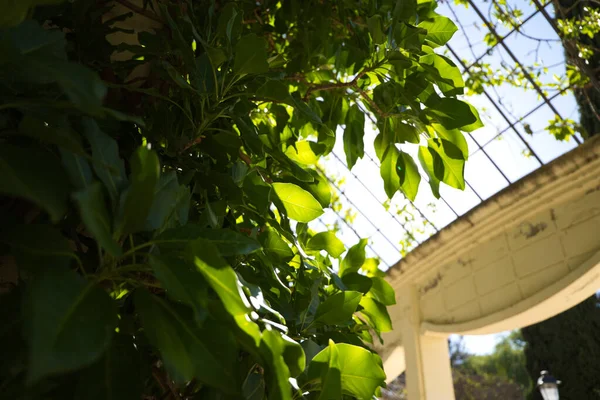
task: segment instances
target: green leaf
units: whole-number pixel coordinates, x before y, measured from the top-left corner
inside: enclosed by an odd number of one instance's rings
[[[152,295],[145,289],[140,289],[135,292],[135,307],[140,316],[144,332],[150,343],[158,349],[167,370],[171,378],[180,383],[186,382],[195,378],[207,385],[218,388],[229,394],[239,393],[239,385],[236,374],[237,352],[234,339],[230,331],[223,327],[215,321],[208,321],[199,328],[191,315],[187,315],[184,309],[180,309],[156,296]]]
[[[222,256],[231,256],[252,253],[261,247],[257,241],[243,234],[234,231],[230,229],[212,229],[189,223],[180,227],[167,230],[159,235],[156,240],[160,247],[166,249],[182,249],[191,242],[197,239],[203,239],[211,243],[218,251]]]
[[[206,239],[200,238],[190,243],[189,248],[190,254],[195,265],[202,274],[204,278],[217,294],[223,303],[226,310],[233,316],[246,316],[250,311],[250,305],[245,295],[242,290],[241,285],[234,271],[220,255],[217,246]]]
[[[80,374],[75,390],[75,398],[90,400],[128,400],[141,398],[142,394],[141,357],[130,336],[119,334],[114,337],[110,346],[102,358]]]
[[[158,157],[154,151],[149,150],[144,146],[140,146],[134,153],[131,160],[131,166],[130,185],[124,194],[124,205],[122,209],[119,224],[118,232],[122,234],[134,233],[144,229],[146,225],[146,221],[152,206],[156,186],[159,180],[160,168]]]
[[[248,174],[244,180],[243,185],[244,192],[250,201],[252,205],[254,205],[259,213],[264,214],[266,213],[271,203],[270,198],[271,190],[271,186],[265,182],[263,178],[256,172],[253,172]]]
[[[468,103],[471,113],[475,116],[476,120],[476,121],[468,125],[463,126],[462,125],[461,130],[467,132],[472,132],[484,126],[484,125],[480,118],[479,113],[476,108],[472,105]]]
[[[163,255],[161,256],[149,256],[149,263],[156,277],[162,284],[170,298],[188,305],[194,309],[196,320],[201,321],[206,313],[208,299],[206,283],[202,275],[194,266],[194,265],[174,256]]]
[[[161,175],[154,189],[153,200],[145,223],[146,225],[145,230],[161,230],[167,228],[172,228],[178,224],[183,226],[187,223],[190,205],[191,194],[186,185],[179,185],[177,175],[173,170],[169,172]]]
[[[394,21],[400,20],[398,21],[408,22],[415,17],[417,9],[417,0],[396,0],[396,4],[394,8],[393,15]]]
[[[257,373],[250,373],[246,378],[243,385],[243,394],[245,400],[264,400],[265,396],[265,382],[263,378],[263,374]]]
[[[327,354],[318,354],[313,359],[316,365],[323,363],[320,373],[321,387],[321,392],[318,400],[339,399],[343,398],[342,394],[341,367],[339,359],[339,352],[335,343],[330,338]],[[309,375],[311,372],[309,368]]]
[[[260,242],[265,250],[274,254],[282,260],[285,261],[289,261],[294,255],[294,253],[288,244],[288,243],[283,240],[277,231],[270,229],[265,229],[259,236]]]
[[[266,329],[263,333],[262,340],[260,346],[260,352],[267,364],[267,368],[265,372],[265,378],[267,382],[267,388],[269,395],[269,399],[280,400],[292,400],[291,389],[289,382],[291,376],[289,368],[284,359],[284,345],[283,340],[280,334],[271,329]],[[299,345],[302,355],[304,355],[302,348]]]
[[[374,44],[380,44],[385,43],[386,37],[383,31],[383,21],[381,15],[374,15],[367,19],[367,23],[368,27],[372,40]]]
[[[349,110],[346,117],[346,127],[344,131],[343,140],[347,163],[348,168],[350,169],[354,166],[358,159],[364,157],[364,140],[363,142],[365,118],[363,113],[355,103]]]
[[[366,295],[373,298],[384,305],[388,306],[396,304],[395,295],[394,289],[391,286],[384,278],[378,277],[371,277],[372,287]]]
[[[319,172],[315,170],[308,170],[313,179],[313,182],[302,182],[298,180],[294,180],[292,181],[305,190],[311,193],[323,208],[329,207],[331,204],[331,188],[328,180],[326,176]]]
[[[318,233],[311,238],[306,246],[306,250],[313,251],[324,250],[328,252],[332,257],[337,258],[345,251],[345,247],[343,243],[337,237],[333,231],[327,231]]]
[[[319,305],[315,317],[315,322],[320,322],[333,325],[340,324],[344,324],[351,320],[352,315],[355,311],[362,297],[362,293],[354,291],[344,291],[332,295]]]
[[[392,330],[392,325],[390,317],[387,311],[386,306],[382,304],[370,297],[363,297],[359,304],[363,309],[359,311],[368,317],[370,321],[372,326],[379,332],[388,332]]]
[[[443,165],[443,175],[440,181],[442,181],[450,186],[461,190],[465,190],[464,172],[465,162],[461,150],[451,142],[444,139],[430,139],[428,142],[429,147],[439,155]]]
[[[121,191],[127,182],[123,160],[119,157],[118,148],[116,141],[104,133],[100,129],[94,120],[89,118],[84,118],[82,122],[84,127],[84,133],[91,146],[93,159],[93,168],[97,176],[104,183],[114,209],[118,203],[118,198]]]
[[[361,268],[365,261],[366,256],[365,249],[368,243],[368,239],[360,239],[358,243],[350,248],[348,252],[340,264],[340,268],[339,275],[343,277],[346,274],[357,272]]]
[[[265,39],[252,33],[241,38],[235,47],[235,53],[233,70],[237,75],[255,74],[259,74],[267,72],[269,68],[267,58],[266,43]]]
[[[329,346],[314,357],[309,366],[308,375],[309,380],[320,379],[322,388],[332,385],[339,379],[342,393],[353,396],[358,399],[372,399],[377,388],[385,384],[385,376],[379,356],[361,347],[343,343],[337,345],[330,341]],[[342,398],[342,396],[336,396],[326,395],[324,399]],[[328,372],[332,368],[337,372]]]
[[[273,183],[272,186],[275,193],[283,205],[288,217],[299,222],[309,222],[317,218],[323,214],[323,209],[319,203],[310,193],[294,184],[288,183]]]
[[[416,197],[421,179],[421,175],[415,162],[411,156],[403,152],[400,152],[396,165],[396,169],[399,179],[400,188],[410,201],[414,201]]]
[[[463,160],[468,160],[469,153],[468,144],[466,140],[464,135],[457,129],[447,130],[442,126],[438,124],[432,124],[432,127],[439,137],[446,140],[450,142],[460,149],[462,156]]]
[[[395,143],[404,143],[406,142],[416,144],[420,143],[420,138],[418,130],[413,126],[402,122],[398,119],[395,119],[392,126],[394,131],[394,139]]]
[[[433,18],[425,20],[418,24],[419,27],[427,30],[426,40],[434,47],[445,45],[452,37],[458,29],[454,23],[449,18],[438,15]]]
[[[34,224],[18,224],[14,225],[6,224],[0,231],[0,242],[4,243],[13,247],[13,249],[29,255],[39,256],[45,259],[70,259],[75,258],[70,242],[56,229],[50,225]],[[36,270],[46,267],[45,266],[36,266]],[[21,269],[24,266],[18,265]]]
[[[38,139],[46,143],[54,144],[68,151],[79,154],[83,154],[84,152],[81,142],[81,138],[73,131],[66,127],[54,127],[37,118],[30,115],[25,115],[19,124],[19,133],[31,137]]]
[[[27,304],[29,320],[27,335],[30,347],[29,374],[28,380],[33,383],[48,375],[72,371],[92,363],[100,358],[109,345],[118,321],[115,303],[100,287],[85,281],[72,270],[47,266],[32,281],[29,290]]]
[[[93,176],[91,168],[86,158],[75,153],[63,149],[59,149],[60,155],[61,153],[62,164],[67,174],[72,185],[77,189],[84,189],[91,184],[93,180]]]
[[[404,23],[396,23],[394,31],[394,37],[398,46],[405,49],[417,51],[421,51],[422,44],[427,32],[426,30]]]
[[[304,140],[296,142],[293,146],[289,146],[286,150],[285,154],[292,160],[298,163],[306,165],[316,165],[324,149],[324,146],[312,141]]]
[[[442,80],[436,82],[438,86],[445,95],[459,94],[463,94],[464,90],[464,81],[461,72],[451,60],[443,56],[433,53],[431,53],[420,57],[419,62],[423,65],[430,66]]]
[[[86,227],[92,234],[97,241],[99,245],[112,255],[118,258],[122,253],[122,249],[113,238],[112,234],[111,221],[105,202],[103,191],[100,183],[97,182],[72,195],[78,206],[81,217]]]
[[[63,216],[67,209],[68,187],[67,178],[59,160],[53,154],[41,149],[17,147],[3,143],[0,147],[0,193],[25,199],[30,201],[48,212],[53,222],[58,222]]]
[[[429,184],[431,188],[433,194],[436,198],[440,199],[439,186],[440,180],[437,176],[439,175],[439,171],[441,168],[441,173],[443,176],[443,163],[438,153],[434,150],[429,147],[420,146],[419,148],[418,155],[419,161],[424,170],[429,178]],[[438,171],[436,174],[436,169]]]
[[[353,273],[347,274],[342,278],[342,280],[347,289],[360,292],[365,294],[371,289],[372,283],[371,278],[370,278],[359,273]]]
[[[436,120],[447,129],[451,129],[467,127],[477,122],[478,119],[476,114],[474,114],[469,104],[453,98],[443,98],[426,109]]]
[[[389,199],[391,199],[400,187],[400,180],[397,162],[401,153],[392,143],[384,153],[380,168],[380,173],[384,183],[384,189]]]

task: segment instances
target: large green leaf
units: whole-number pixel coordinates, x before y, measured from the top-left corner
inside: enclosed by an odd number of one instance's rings
[[[184,185],[179,185],[177,175],[173,170],[169,172],[161,175],[154,190],[153,199],[146,222],[146,230],[161,230],[167,228],[172,228],[178,224],[183,225],[187,222],[189,212],[191,195],[189,189]]]
[[[206,283],[201,273],[196,269],[194,265],[174,256],[163,255],[161,256],[150,256],[149,262],[156,276],[172,299],[182,302],[190,306],[194,309],[197,320],[200,321],[206,315],[208,300]]]
[[[463,154],[459,148],[451,142],[444,139],[430,139],[428,142],[430,148],[438,154],[443,164],[443,175],[441,178],[442,181],[452,187],[462,190],[464,190],[465,186],[464,173],[465,161],[463,158]]]
[[[241,38],[235,46],[235,53],[233,70],[237,74],[243,75],[248,74],[257,74],[267,72],[269,67],[267,59],[266,44],[265,39],[252,33]]]
[[[343,243],[337,237],[333,231],[327,231],[318,233],[311,238],[307,243],[306,250],[324,250],[328,252],[332,257],[337,258],[345,251],[345,247]]]
[[[272,187],[284,207],[288,217],[299,222],[309,222],[323,214],[323,209],[319,203],[310,193],[294,184],[288,183],[273,183]]]
[[[344,291],[332,295],[319,305],[315,317],[315,322],[320,322],[333,325],[346,323],[350,320],[358,305],[362,297],[362,293],[354,291]]]
[[[329,386],[337,384],[335,382],[339,379],[342,394],[353,396],[358,399],[372,399],[377,388],[385,384],[385,374],[381,365],[381,361],[377,355],[361,347],[343,343],[335,345],[331,340],[329,346],[314,357],[309,365],[308,380],[320,379],[322,388],[327,389],[330,394],[338,394],[330,391]],[[333,397],[328,394],[323,399],[341,398],[341,396]],[[336,370],[330,372],[330,369]]]
[[[474,123],[476,123],[478,119],[477,115],[473,112],[469,104],[453,98],[443,98],[433,104],[426,110],[447,129],[451,129],[467,127]]]
[[[437,152],[429,147],[419,146],[418,158],[421,165],[429,178],[429,184],[433,194],[436,198],[440,198],[439,188],[440,180],[438,177],[441,173],[442,177],[444,173],[444,168],[442,160]]]
[[[158,349],[167,370],[174,380],[181,383],[189,381],[195,378],[207,385],[218,388],[229,394],[237,394],[240,388],[236,373],[237,352],[234,339],[230,332],[215,321],[207,321],[201,328],[197,326],[193,317],[175,305],[151,294],[146,290],[137,290],[135,296],[135,307],[140,316],[144,332],[150,343]]]
[[[391,199],[400,187],[400,180],[398,167],[397,163],[401,153],[392,143],[384,153],[380,168],[380,173],[384,183],[384,189],[389,199]]]
[[[79,154],[83,154],[83,148],[81,142],[81,138],[73,131],[67,127],[54,127],[31,115],[25,115],[19,125],[19,133],[28,136],[33,137],[47,143],[54,144],[65,150]]]
[[[276,230],[272,229],[266,229],[259,235],[259,239],[265,251],[269,252],[275,255],[280,258],[284,261],[289,261],[294,255],[294,253],[288,244],[288,243],[284,241]]]
[[[423,65],[430,66],[442,80],[437,82],[438,87],[443,91],[441,92],[447,95],[452,94],[463,94],[464,82],[461,72],[451,60],[443,56],[433,53],[431,53],[420,57],[419,62]]]
[[[91,167],[87,159],[80,155],[67,150],[59,149],[60,152],[63,166],[67,174],[72,185],[79,190],[84,189],[93,182],[93,176]]]
[[[379,302],[383,304],[388,306],[396,304],[395,295],[394,289],[391,286],[384,278],[378,277],[371,277],[372,287],[366,295],[373,298]]]
[[[203,276],[206,281],[218,295],[227,311],[234,316],[246,316],[250,311],[250,305],[245,295],[242,290],[241,285],[234,271],[220,255],[217,247],[207,239],[199,238],[190,243],[189,248],[190,254],[194,263]]]
[[[415,162],[411,156],[403,152],[400,152],[396,165],[396,169],[399,179],[400,188],[405,195],[412,201],[414,201],[416,197],[421,179],[421,175]]]
[[[339,275],[343,276],[346,274],[357,272],[365,262],[366,255],[365,250],[366,246],[368,243],[368,239],[360,239],[358,243],[350,248],[347,253],[340,265]]]
[[[370,321],[372,326],[379,332],[387,332],[392,330],[392,325],[390,317],[388,313],[385,305],[370,297],[365,296],[361,300],[359,304],[362,308],[360,312],[368,317]]]
[[[118,232],[122,234],[127,234],[136,232],[144,229],[146,225],[146,221],[152,206],[156,186],[159,180],[160,168],[158,157],[154,151],[149,150],[145,147],[141,145],[134,153],[131,160],[131,166],[130,185],[124,193],[124,204],[121,210],[118,227]]]
[[[256,172],[253,172],[248,174],[244,180],[243,185],[244,192],[253,206],[256,207],[257,211],[262,214],[266,213],[270,204],[271,186],[265,182],[263,178]]]
[[[118,243],[113,239],[111,219],[107,209],[101,184],[97,182],[72,195],[78,206],[81,217],[86,227],[93,235],[100,245],[113,256],[121,256],[122,250]]]
[[[59,160],[53,154],[41,149],[17,147],[3,143],[0,147],[0,193],[25,199],[30,201],[48,212],[53,222],[58,222],[63,216],[67,209],[68,187],[67,178]]]
[[[132,337],[121,334],[116,334],[110,346],[101,359],[82,372],[77,383],[75,391],[75,398],[89,400],[128,400],[140,398],[142,394],[141,357],[133,342]]]
[[[267,383],[267,389],[269,393],[269,399],[282,400],[292,400],[291,387],[289,381],[291,376],[289,368],[284,359],[284,341],[280,334],[271,329],[266,329],[263,333],[260,349],[260,353],[266,361],[267,365],[265,376]],[[300,347],[303,356],[303,351]]]
[[[428,19],[419,23],[418,27],[426,29],[427,31],[426,39],[431,45],[436,47],[445,45],[452,37],[458,29],[454,23],[447,17],[436,15],[434,18]]]
[[[469,153],[468,144],[466,140],[464,135],[457,129],[453,129],[449,130],[438,124],[432,124],[432,127],[439,137],[446,140],[450,142],[460,149],[462,157],[465,161],[468,160]]]
[[[364,113],[360,110],[357,104],[354,104],[349,110],[346,117],[346,127],[344,131],[343,140],[347,163],[348,168],[350,169],[354,166],[358,159],[363,157],[364,153],[364,140],[363,142],[365,121]]]
[[[180,227],[167,230],[159,235],[156,240],[160,247],[167,249],[180,249],[185,248],[188,244],[197,239],[202,238],[209,242],[218,249],[219,254],[225,256],[229,256],[252,253],[261,247],[257,241],[243,234],[234,231],[230,229],[215,229],[205,228],[199,225],[189,223]]]
[[[127,182],[126,178],[123,160],[119,156],[117,142],[99,129],[97,123],[92,119],[86,117],[83,121],[85,135],[91,145],[93,160],[93,168],[96,174],[104,184],[114,209],[118,203],[118,198],[121,191]]]
[[[29,381],[34,382],[48,375],[70,371],[86,366],[99,359],[109,345],[117,324],[117,315],[115,303],[100,287],[85,281],[71,270],[47,266],[34,279],[30,284],[27,302],[28,318],[27,338],[30,346]]]
[[[374,44],[381,44],[386,41],[386,37],[383,31],[383,21],[381,16],[376,14],[371,17],[367,19],[367,23],[370,35]]]

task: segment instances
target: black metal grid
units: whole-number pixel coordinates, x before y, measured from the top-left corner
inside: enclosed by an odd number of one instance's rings
[[[549,40],[560,41],[557,28],[547,10],[551,0],[544,3],[534,0],[535,10],[503,36],[499,35],[494,25],[482,11],[476,1],[468,0],[469,5],[489,32],[495,37],[496,43],[480,54],[474,53],[473,46],[467,34],[465,38],[473,56],[473,61],[464,62],[452,45],[446,45],[447,50],[459,62],[463,75],[468,76],[493,49],[500,47],[506,52],[514,64],[515,69],[520,69],[539,96],[540,101],[531,107],[519,118],[508,112],[500,97],[493,87],[484,88],[483,94],[507,125],[484,143],[480,144],[472,135],[468,134],[471,143],[475,143],[475,149],[471,152],[471,156],[479,152],[487,159],[503,179],[506,186],[514,182],[489,153],[486,149],[488,145],[511,131],[536,162],[537,167],[544,165],[544,161],[526,139],[526,133],[519,128],[523,121],[546,105],[559,119],[564,119],[552,101],[569,89],[568,87],[549,96],[536,82],[506,42],[509,37],[523,34],[524,27],[540,13],[552,27],[557,34],[555,38]],[[330,179],[331,186],[345,203],[365,218],[374,230],[372,236],[381,233],[384,238],[398,253],[398,258],[427,239],[415,237],[410,226],[397,215],[390,212],[390,222],[399,228],[408,244],[403,247],[399,243],[384,235],[380,226],[371,221],[368,216],[345,192],[343,185],[339,185],[334,179]],[[419,206],[405,198],[401,199],[414,210],[429,235],[436,233],[444,227],[433,222]],[[386,207],[370,187],[370,182],[365,182],[354,172],[346,168],[345,175],[352,177],[362,186],[364,196],[369,196],[376,200],[381,207]],[[336,219],[359,238],[361,234],[353,223],[347,220],[338,210]],[[368,247],[371,255],[381,259],[384,265],[388,267],[398,260],[385,260],[371,242]],[[462,214],[455,209],[443,194],[439,202],[449,209],[456,219]],[[486,196],[480,194],[466,178],[466,190],[474,192],[478,204],[485,200]],[[362,162],[371,163],[379,169],[379,161],[366,151]],[[461,30],[466,31],[453,8],[461,6],[449,5],[449,8]],[[346,165],[343,159],[334,152],[331,157],[340,165]],[[581,138],[573,137],[578,146],[581,142]],[[428,177],[422,176],[425,181]],[[372,120],[374,127],[376,122]]]

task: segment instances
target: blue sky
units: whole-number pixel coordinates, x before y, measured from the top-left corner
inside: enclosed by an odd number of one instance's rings
[[[373,148],[373,141],[377,133],[368,120],[365,132],[365,157],[350,171],[346,168],[340,129],[334,152],[322,164],[329,176],[344,180],[337,190],[343,208],[352,210],[355,217],[351,224],[344,223],[343,217],[328,209],[323,217],[310,226],[319,231],[337,222],[340,227],[339,236],[347,245],[354,245],[360,237],[369,237],[368,256],[381,258],[381,268],[386,269],[401,259],[401,251],[411,249],[489,197],[546,163],[576,147],[574,140],[559,142],[543,129],[554,116],[554,111],[534,92],[505,85],[488,91],[493,100],[500,105],[506,119],[483,94],[466,98],[479,110],[484,126],[467,137],[470,155],[465,167],[465,176],[469,185],[464,192],[442,185],[440,190],[443,200],[435,199],[426,183],[421,185],[416,201],[412,204],[398,192],[389,203],[389,210],[384,207],[387,200],[379,174],[378,161]],[[539,41],[517,33],[512,34],[504,40],[515,56],[525,65],[536,63],[549,68],[539,78],[546,83],[565,73],[563,49],[550,24],[539,13],[521,27],[521,32],[531,37],[550,40]],[[502,64],[515,65],[510,56],[500,45],[486,54],[488,48],[483,39],[488,31],[474,11],[449,1],[441,4],[438,12],[460,22],[460,28],[449,43],[453,50],[469,64],[483,54],[482,62],[489,63],[494,68]],[[465,343],[469,351],[480,354],[491,352],[501,334],[494,335],[465,337]],[[576,104],[571,94],[552,97],[551,103],[563,118],[579,119]],[[529,17],[535,10],[527,1],[513,0],[509,4],[516,5],[524,12],[523,19]],[[415,155],[419,145],[403,144],[400,149]],[[490,2],[476,0],[478,6],[487,15]],[[530,135],[525,132],[523,123],[528,123],[535,134]],[[406,245],[407,232],[411,232],[416,239]],[[503,37],[509,29],[499,26],[496,31]],[[541,163],[528,153],[527,144],[535,152]],[[553,10],[551,6],[546,9],[552,14]]]

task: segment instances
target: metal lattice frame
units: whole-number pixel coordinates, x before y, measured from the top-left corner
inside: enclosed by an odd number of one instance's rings
[[[481,145],[470,132],[468,136],[477,147],[469,154],[472,156],[480,151],[503,179],[506,186],[514,182],[494,159],[486,149],[491,143],[510,131],[514,134],[536,162],[538,167],[544,165],[543,159],[526,139],[526,134],[518,128],[523,120],[531,116],[546,105],[561,121],[563,117],[552,101],[570,89],[563,89],[549,96],[537,83],[506,42],[509,37],[521,34],[527,36],[522,32],[525,26],[538,15],[542,15],[553,29],[557,36],[551,39],[543,39],[550,41],[560,41],[557,27],[547,10],[552,1],[541,2],[534,0],[535,10],[504,35],[499,35],[494,25],[485,15],[474,0],[468,0],[469,5],[496,41],[494,45],[485,49],[482,54],[476,54],[473,45],[468,36],[465,37],[474,59],[471,63],[462,60],[453,45],[446,45],[447,51],[459,62],[463,75],[473,75],[473,69],[478,67],[481,61],[495,48],[499,47],[503,49],[515,65],[515,69],[520,69],[541,100],[518,118],[506,110],[500,97],[493,87],[484,88],[482,93],[508,126],[500,130],[491,138]],[[404,248],[382,233],[381,227],[370,220],[368,215],[345,192],[343,185],[339,185],[334,179],[329,178],[332,187],[343,200],[354,210],[365,218],[374,230],[373,235],[381,233],[389,244],[398,252],[398,257],[423,242],[426,238],[419,239],[414,235],[410,226],[397,215],[389,212],[390,222],[399,228],[403,235],[409,239],[409,246]],[[404,197],[402,200],[416,211],[424,227],[428,230],[429,236],[434,234],[444,227],[431,220],[421,208]],[[354,172],[346,168],[344,174],[353,178],[360,184],[363,196],[373,197],[381,207],[386,207],[370,187],[370,182],[365,182]],[[338,221],[358,237],[362,237],[356,226],[346,219],[339,211],[335,211]],[[372,243],[367,247],[374,257],[380,258],[388,268],[396,260],[386,262]],[[478,205],[487,197],[479,193],[466,178],[466,187],[476,195]],[[443,194],[440,200],[453,214],[455,219],[462,215],[452,206]],[[372,163],[378,170],[380,162],[366,151],[362,162]],[[449,5],[450,10],[461,30],[465,33],[465,28],[452,7],[460,7]],[[340,165],[346,165],[342,157],[334,152],[331,158]],[[581,144],[581,138],[574,136],[577,145]],[[376,122],[372,120],[374,127]]]

